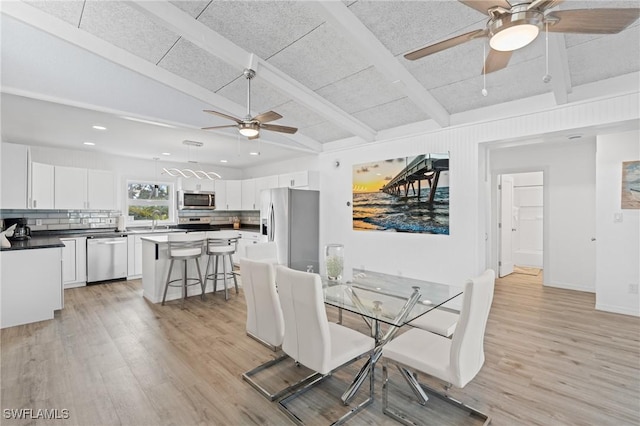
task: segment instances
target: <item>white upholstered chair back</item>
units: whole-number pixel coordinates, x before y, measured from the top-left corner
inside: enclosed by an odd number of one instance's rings
[[[266,242],[262,243],[250,244],[246,246],[245,252],[246,258],[253,260],[260,260],[267,261],[274,264],[278,264],[277,245],[275,242]]]
[[[463,304],[455,333],[452,338],[450,355],[451,383],[460,388],[464,387],[480,370],[484,362],[484,349],[483,344],[486,325],[493,297],[495,281],[495,271],[487,270],[481,275],[468,281],[465,285],[463,296]]]
[[[284,318],[285,330],[282,350],[289,356],[303,365],[322,374],[328,373],[331,369],[329,364],[331,359],[331,341],[329,327],[324,304],[320,275],[293,270],[278,264],[276,268],[276,277],[278,288],[278,293],[281,303]]]
[[[275,284],[275,272],[273,266],[269,263],[255,261],[243,258],[239,260],[242,273],[242,281],[247,308],[247,316],[246,329],[249,334],[275,347],[282,345],[284,334],[284,324],[283,315]]]

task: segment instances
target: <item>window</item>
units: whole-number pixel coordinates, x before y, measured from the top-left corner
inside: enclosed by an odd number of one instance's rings
[[[157,183],[134,181],[127,181],[127,211],[131,221],[135,224],[141,224],[155,220],[159,223],[169,223],[174,222],[174,197],[173,184],[169,183]]]

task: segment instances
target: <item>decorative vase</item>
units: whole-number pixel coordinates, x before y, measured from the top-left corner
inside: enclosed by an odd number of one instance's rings
[[[343,270],[344,264],[344,246],[341,244],[329,244],[325,246],[325,261],[327,276],[328,279],[338,281],[342,279]]]

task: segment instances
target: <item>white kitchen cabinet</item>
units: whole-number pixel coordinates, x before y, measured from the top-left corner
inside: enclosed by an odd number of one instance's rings
[[[182,190],[193,191],[215,191],[215,181],[208,179],[186,178],[181,178],[179,186]]]
[[[3,209],[24,209],[28,208],[27,202],[28,196],[28,176],[29,146],[15,144],[1,143],[1,205]]]
[[[281,187],[300,188],[309,189],[319,189],[319,173],[316,171],[302,171],[293,173],[283,174],[278,176],[279,180],[278,186]]]
[[[81,237],[77,238],[61,238],[62,243],[66,246],[62,250],[62,282],[65,289],[84,286],[86,285],[86,237]]]
[[[214,188],[215,192],[215,204],[216,210],[221,211],[227,210],[227,205],[226,196],[227,192],[226,187],[226,181],[222,180],[216,180]]]
[[[256,206],[260,204],[256,200],[256,179],[247,179],[242,181],[241,186],[241,210],[257,210]]]
[[[255,184],[256,198],[259,204],[260,198],[260,192],[266,189],[279,188],[279,175],[273,175],[273,176],[261,177],[255,179]]]
[[[46,320],[53,319],[55,310],[63,309],[64,299],[62,283],[62,251],[61,247],[24,250],[9,250],[0,252],[0,280],[2,284],[2,296],[0,300],[0,327],[4,328]]]
[[[116,191],[116,183],[114,173],[109,171],[95,170],[87,169],[87,208],[97,210],[117,210]]]
[[[241,210],[242,206],[242,181],[238,180],[230,180],[226,181],[222,180],[215,180],[216,204],[216,210],[220,211],[231,210]]]
[[[248,245],[255,244],[262,242],[267,242],[267,236],[263,235],[257,231],[239,231],[240,238],[238,241],[237,249],[236,253],[233,257],[234,265],[239,265],[239,259],[246,256],[246,248]]]
[[[127,278],[136,278],[141,276],[143,268],[142,261],[142,238],[152,236],[156,237],[168,235],[164,233],[152,233],[150,234],[144,234],[128,235],[128,259]]]
[[[31,165],[31,171],[29,207],[33,209],[54,209],[54,166],[40,163],[32,162]]]
[[[54,169],[54,209],[87,209],[87,169],[81,168],[66,167],[60,166],[55,166]]]

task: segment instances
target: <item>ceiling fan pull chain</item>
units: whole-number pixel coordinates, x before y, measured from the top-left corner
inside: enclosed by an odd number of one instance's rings
[[[545,38],[546,66],[546,72],[544,76],[543,77],[543,81],[544,83],[548,83],[551,81],[552,77],[549,73],[549,43],[548,34],[549,36],[548,27],[548,22],[545,22]]]
[[[486,89],[486,42],[483,45],[483,88],[481,92],[484,97],[488,96],[488,92]]]

